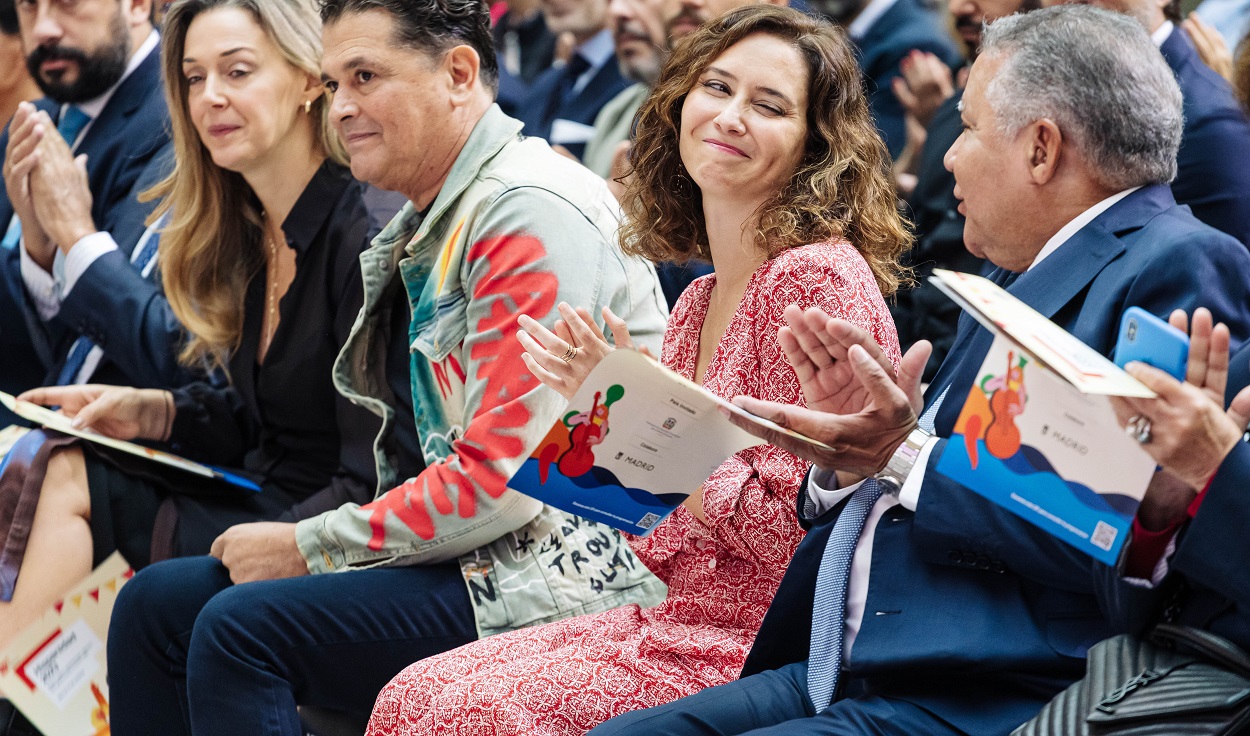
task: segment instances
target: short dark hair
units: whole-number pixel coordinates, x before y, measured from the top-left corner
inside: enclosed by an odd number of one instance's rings
[[[491,32],[489,7],[485,0],[322,0],[321,13],[323,24],[327,25],[347,15],[376,10],[387,11],[395,21],[397,42],[407,47],[427,52],[436,57],[440,57],[456,45],[468,45],[476,51],[480,58],[480,75],[485,85],[493,90],[497,89],[499,72]]]
[[[3,35],[14,36],[19,35],[19,27],[17,14],[15,0],[0,0],[0,31]]]
[[[1181,0],[1170,0],[1166,6],[1164,6],[1163,11],[1166,19],[1179,24],[1182,20]]]

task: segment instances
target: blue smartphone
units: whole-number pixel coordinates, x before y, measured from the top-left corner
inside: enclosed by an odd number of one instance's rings
[[[1166,372],[1178,380],[1185,381],[1189,348],[1188,336],[1165,321],[1138,307],[1131,307],[1124,314],[1121,320],[1118,339],[1115,350],[1115,364],[1122,368],[1132,361],[1139,361]]]

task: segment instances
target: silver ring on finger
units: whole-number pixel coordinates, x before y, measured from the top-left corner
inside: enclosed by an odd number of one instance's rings
[[[1136,415],[1131,418],[1126,426],[1126,432],[1135,440],[1140,444],[1144,445],[1152,442],[1152,422],[1147,418],[1140,415]]]

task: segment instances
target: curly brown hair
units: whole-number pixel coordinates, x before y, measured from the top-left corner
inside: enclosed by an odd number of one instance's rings
[[[623,251],[657,261],[711,260],[700,191],[685,169],[678,150],[684,100],[709,65],[734,44],[753,34],[768,34],[794,45],[806,62],[808,70],[807,136],[803,158],[787,184],[759,208],[755,242],[771,258],[792,247],[839,238],[848,239],[866,259],[884,296],[893,295],[907,274],[899,259],[913,241],[897,205],[889,154],[871,119],[857,61],[844,31],[830,23],[781,6],[754,5],[736,9],[710,22],[683,41],[672,53],[650,98],[640,110],[631,159],[633,169],[622,204],[625,216],[619,237]]]

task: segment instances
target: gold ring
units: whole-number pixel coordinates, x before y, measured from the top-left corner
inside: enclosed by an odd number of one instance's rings
[[[569,365],[578,354],[578,348],[570,344],[565,353],[559,358]]]

